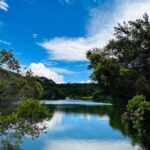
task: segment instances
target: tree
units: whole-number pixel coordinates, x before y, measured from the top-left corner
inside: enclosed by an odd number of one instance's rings
[[[15,110],[15,111],[10,114],[4,114],[0,113],[0,149],[3,150],[20,150],[20,144],[24,141],[21,139],[23,139],[25,135],[32,137],[32,139],[34,139],[38,137],[41,133],[45,133],[45,128],[46,130],[47,126],[44,122],[50,119],[52,115],[48,108],[43,104],[42,105],[39,101],[31,99],[27,99],[23,101],[22,101]]]
[[[26,77],[29,78],[33,77],[33,73],[31,69],[28,69],[26,72]]]
[[[4,67],[8,68],[8,69],[13,71],[17,71],[18,74],[20,71],[20,66],[18,60],[14,57],[13,52],[12,50],[7,51],[4,49],[3,48],[0,52],[0,68]]]
[[[106,49],[109,53],[109,54],[113,55],[118,58],[119,61],[123,66],[131,68],[135,70],[139,76],[144,76],[149,79],[150,75],[150,23],[149,18],[147,14],[144,14],[143,19],[138,19],[135,21],[130,21],[127,23],[124,22],[123,25],[119,24],[117,25],[119,26],[115,27],[115,39],[111,40],[107,46],[106,45]]]
[[[149,139],[150,132],[150,128],[149,123],[150,119],[149,114],[150,116],[150,102],[146,101],[146,100],[145,96],[141,95],[137,95],[139,96],[135,96],[130,100],[129,101],[127,107],[127,112],[126,112],[122,115],[122,119],[125,124],[127,130],[130,135],[135,136],[138,142],[143,148],[145,150],[149,150],[150,144],[150,137]]]
[[[100,87],[104,94],[110,95],[115,98],[121,99],[125,99],[127,100],[133,97],[134,95],[141,94],[145,95],[150,100],[150,23],[148,15],[144,13],[143,19],[138,19],[135,21],[123,22],[123,24],[119,23],[117,27],[114,28],[115,33],[114,34],[114,39],[110,40],[108,44],[102,49],[94,49],[87,52],[87,58],[90,60],[89,69],[93,69],[93,74],[92,72],[91,78],[99,82]]]

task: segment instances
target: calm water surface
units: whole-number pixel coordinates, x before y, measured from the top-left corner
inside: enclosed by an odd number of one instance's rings
[[[44,101],[49,107],[53,114],[51,119],[45,122],[47,127],[46,134],[42,133],[37,139],[33,140],[29,137],[24,137],[21,147],[22,150],[85,150],[83,149],[90,150],[136,150],[138,146],[133,146],[130,138],[126,134],[123,125],[120,120],[120,114],[115,110],[114,106],[107,104],[98,103],[81,101],[68,101],[70,100],[65,101],[61,100],[62,101]]]

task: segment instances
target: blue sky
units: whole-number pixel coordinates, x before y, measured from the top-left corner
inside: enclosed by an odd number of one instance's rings
[[[150,0],[76,0],[0,0],[0,49],[4,48],[8,49],[12,48],[22,67],[31,68],[35,75],[44,76],[53,79],[56,83],[65,82],[89,82],[89,76],[91,71],[87,69],[88,62],[85,56],[86,51],[96,47],[100,48],[104,46],[113,35],[113,27],[119,22],[131,20],[141,17],[146,12],[150,15]]]

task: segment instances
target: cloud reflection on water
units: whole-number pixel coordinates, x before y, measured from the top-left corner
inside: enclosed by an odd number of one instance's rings
[[[90,150],[136,150],[139,148],[137,147],[132,147],[131,144],[125,141],[95,141],[89,140],[91,141],[79,140],[55,140],[57,141],[53,140],[48,140],[50,141],[46,141],[45,146],[43,150],[85,150],[83,149]]]

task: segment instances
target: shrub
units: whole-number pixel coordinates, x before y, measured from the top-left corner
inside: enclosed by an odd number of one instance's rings
[[[147,150],[150,145],[150,136],[149,138],[150,132],[150,128],[149,124],[150,120],[150,102],[146,101],[145,96],[141,95],[137,96],[135,96],[130,100],[129,101],[127,107],[127,112],[123,114],[123,121],[125,122],[128,133],[136,136],[137,139],[143,148]]]

